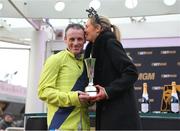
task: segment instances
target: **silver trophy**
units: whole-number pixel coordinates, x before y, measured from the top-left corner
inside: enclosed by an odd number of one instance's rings
[[[87,74],[89,79],[89,83],[87,87],[85,87],[85,92],[89,94],[89,96],[96,96],[97,92],[97,90],[93,83],[94,71],[95,63],[96,59],[94,58],[89,57],[91,58],[87,58],[83,61],[85,61],[86,68],[87,70]]]

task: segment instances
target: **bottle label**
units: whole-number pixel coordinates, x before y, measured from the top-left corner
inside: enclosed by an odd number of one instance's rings
[[[177,94],[176,95],[172,95],[171,98],[171,103],[179,103],[179,100]]]
[[[149,103],[149,99],[150,98],[146,97],[143,96],[141,100],[141,103]]]
[[[147,103],[142,103],[141,106],[141,110],[143,113],[147,113],[149,110],[149,104]]]
[[[171,103],[171,111],[175,113],[179,112],[179,103]]]

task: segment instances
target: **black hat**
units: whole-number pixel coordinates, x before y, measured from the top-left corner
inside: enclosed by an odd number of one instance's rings
[[[8,115],[12,117],[14,117],[13,113],[9,112],[4,112],[3,117],[7,116]]]

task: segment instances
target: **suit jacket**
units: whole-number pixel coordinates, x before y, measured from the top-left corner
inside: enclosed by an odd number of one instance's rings
[[[89,57],[90,51],[95,59],[96,58],[94,77],[94,85],[98,84],[104,87],[108,95],[109,99],[100,101],[96,103],[96,130],[111,130],[116,129],[114,130],[127,129],[140,129],[141,127],[140,120],[137,108],[137,104],[135,99],[134,90],[134,84],[136,81],[138,76],[137,69],[127,55],[121,43],[115,39],[113,32],[105,31],[100,34],[97,38],[94,43],[89,43],[86,48],[85,53],[85,57]]]

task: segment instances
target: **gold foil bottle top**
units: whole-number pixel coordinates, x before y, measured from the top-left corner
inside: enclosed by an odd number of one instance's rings
[[[174,80],[171,84],[172,86],[176,86],[176,82]]]
[[[147,94],[147,83],[143,83],[143,94]]]
[[[176,93],[176,82],[174,81],[171,83],[172,87],[172,93]]]
[[[147,83],[143,83],[143,87],[147,87]]]

